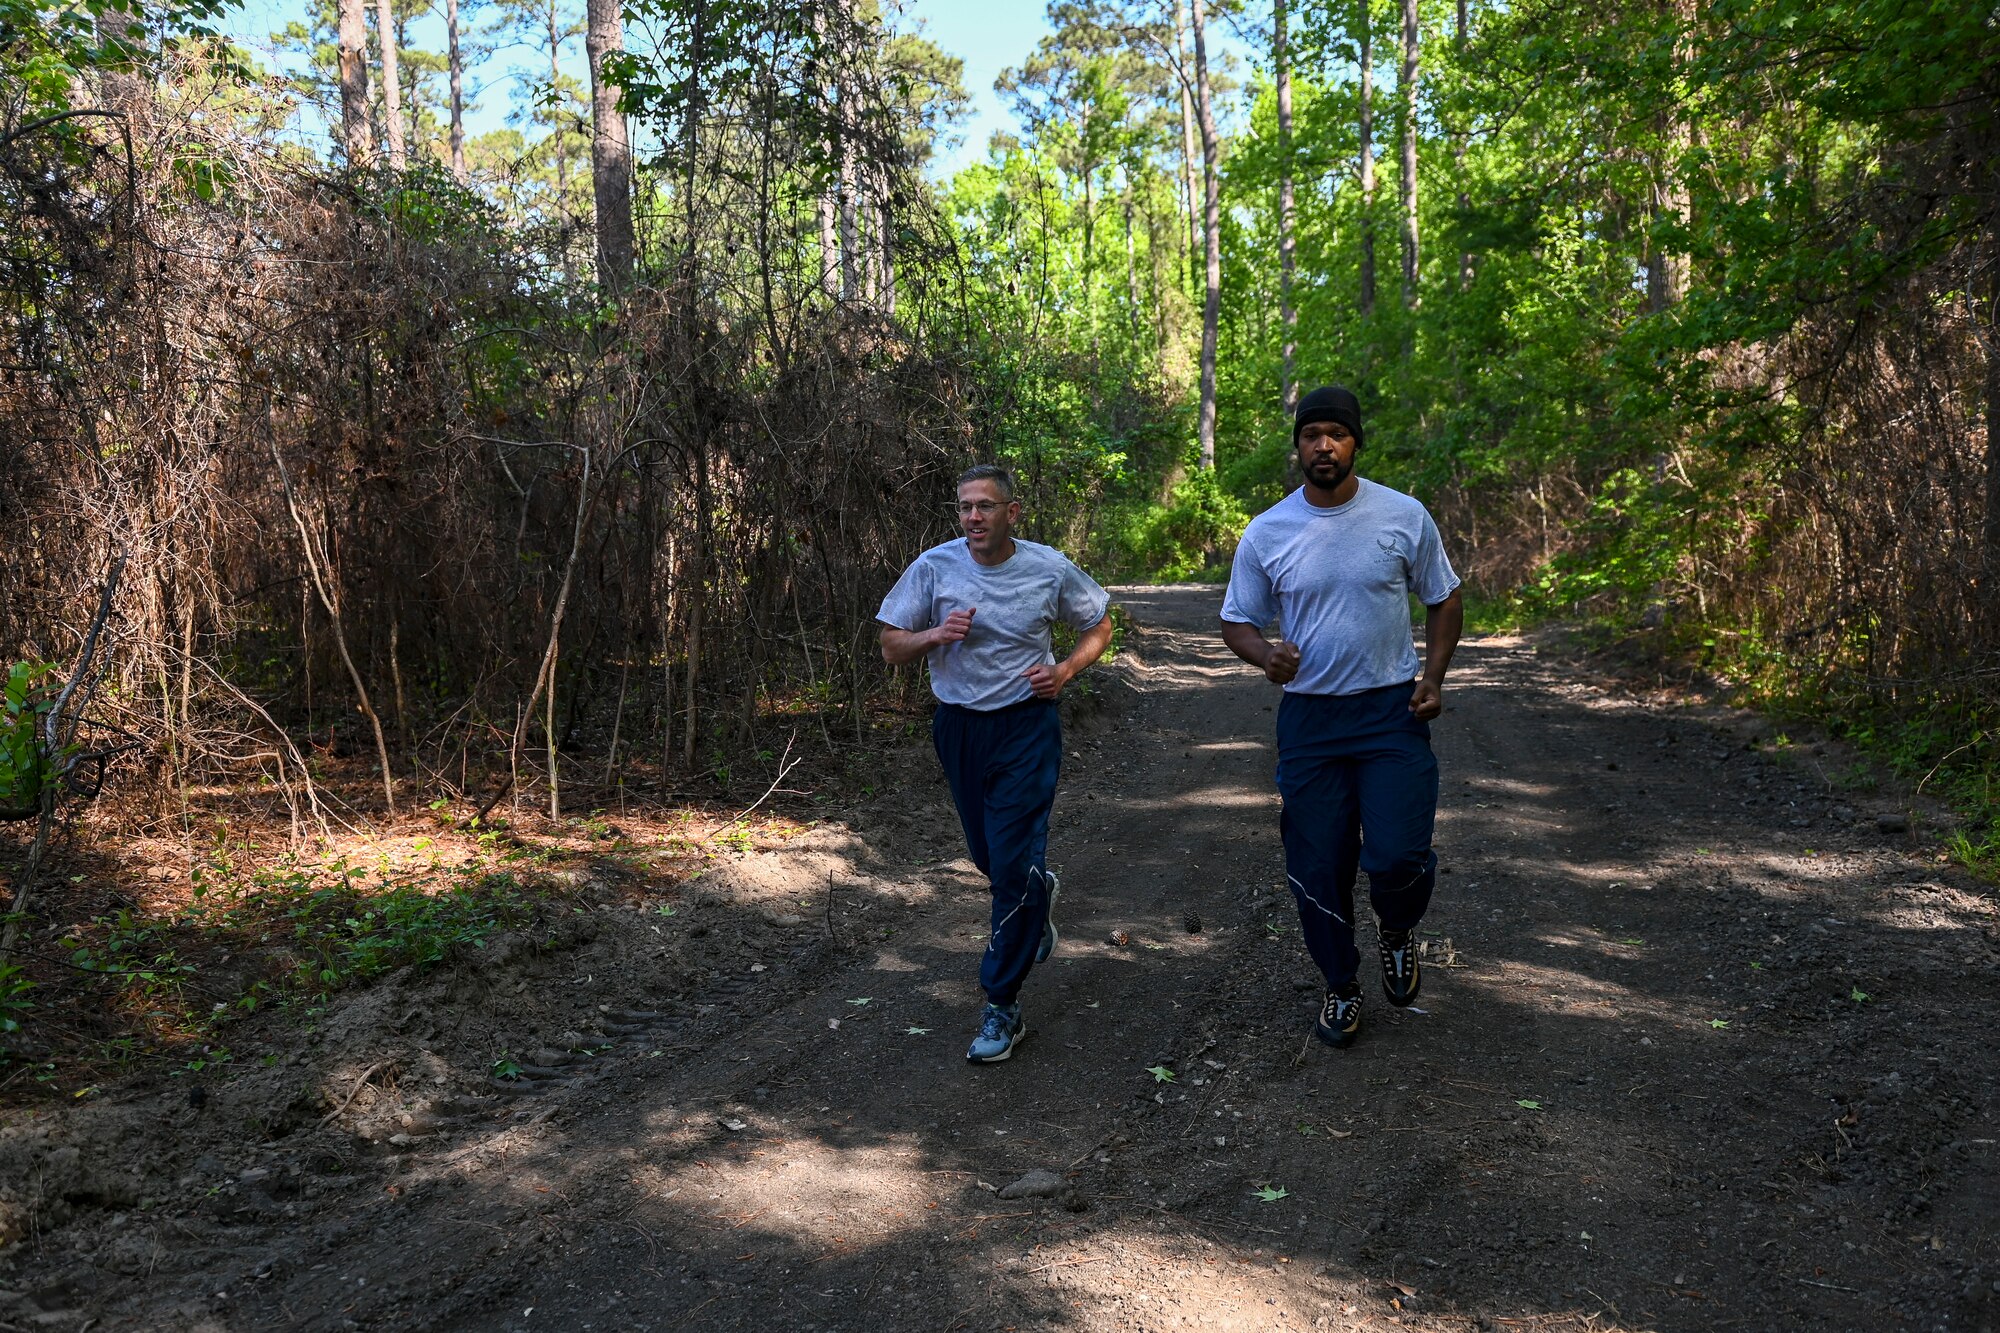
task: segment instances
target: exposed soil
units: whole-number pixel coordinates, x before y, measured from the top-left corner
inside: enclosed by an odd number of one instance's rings
[[[1024,994],[1031,1035],[1006,1065],[966,1066],[987,908],[932,761],[916,737],[860,815],[680,883],[622,864],[578,885],[573,904],[465,962],[380,982],[335,1004],[310,1038],[222,1079],[131,1081],[73,1107],[13,1111],[0,1135],[0,1328],[1125,1329],[1212,1328],[1987,1329],[2000,1325],[2000,1130],[1990,1012],[1998,937],[1992,893],[1940,861],[1918,810],[1826,744],[1784,745],[1761,720],[1694,697],[1635,691],[1525,640],[1467,642],[1434,734],[1444,774],[1439,881],[1420,1008],[1396,1013],[1373,994],[1362,1041],[1339,1053],[1307,1038],[1317,994],[1283,882],[1271,778],[1274,691],[1228,656],[1215,635],[1216,589],[1124,589],[1137,629],[1070,718],[1051,858],[1063,872],[1062,947]]]

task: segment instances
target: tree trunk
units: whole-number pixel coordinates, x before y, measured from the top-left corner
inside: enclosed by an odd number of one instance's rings
[[[147,103],[150,87],[138,57],[147,36],[143,0],[106,0],[104,7],[93,16],[93,26],[100,45],[118,52],[117,56],[101,65],[103,102],[106,107],[132,116]]]
[[[407,156],[401,110],[401,89],[399,73],[398,48],[392,0],[377,0],[376,13],[377,38],[381,61],[384,110],[384,126],[389,162],[392,168],[399,171],[407,168]]]
[[[1686,258],[1667,252],[1656,235],[1647,237],[1646,256],[1648,308],[1654,313],[1662,312],[1683,300],[1686,290]],[[1687,193],[1677,180],[1678,160],[1686,146],[1684,125],[1670,117],[1666,137],[1673,161],[1659,163],[1653,194],[1653,214],[1655,219],[1670,219],[1677,223],[1685,221],[1688,204]]]
[[[856,191],[857,157],[850,115],[854,93],[843,76],[838,98],[839,149],[838,214],[840,257],[840,293],[842,301],[855,302],[861,295],[861,273]]]
[[[446,14],[449,76],[450,151],[451,169],[456,179],[462,184],[468,179],[464,147],[465,143],[463,117],[463,64],[459,26],[459,0],[446,0]]]
[[[1988,316],[1984,351],[1986,355],[1985,394],[1986,432],[1984,489],[1983,566],[1979,602],[1986,608],[1987,648],[1995,647],[2000,621],[2000,264],[1988,268],[1995,275],[1989,297]],[[1989,261],[2000,258],[2000,232],[1996,232],[1988,240]]]
[[[1402,294],[1405,310],[1418,309],[1419,235],[1417,192],[1417,92],[1421,38],[1417,0],[1402,0],[1401,61],[1398,92],[1401,105],[1400,130],[1402,241]]]
[[[1186,288],[1192,294],[1195,285],[1194,268],[1196,255],[1200,248],[1198,228],[1197,136],[1193,97],[1186,74],[1188,64],[1184,41],[1183,10],[1177,2],[1175,13],[1175,42],[1177,69],[1179,75],[1183,157],[1182,186],[1186,210]]]
[[[1200,466],[1207,471],[1215,466],[1216,394],[1216,366],[1220,300],[1219,145],[1207,67],[1204,8],[1208,0],[1192,0],[1191,8],[1196,78],[1196,98],[1203,153],[1204,203],[1205,289],[1200,367],[1199,434]]]
[[[549,0],[546,17],[549,64],[552,126],[550,138],[553,160],[558,208],[566,211],[569,180],[569,150],[563,131],[560,86],[561,75],[560,54],[562,41],[561,16],[555,0]],[[571,247],[565,243],[563,250],[566,276],[571,268]]]
[[[1095,169],[1093,164],[1085,163],[1083,175],[1082,254],[1082,271],[1085,325],[1089,327],[1094,308],[1094,278],[1093,255],[1094,247]]]
[[[367,30],[366,0],[338,0],[338,65],[342,112],[342,140],[348,167],[353,168],[365,167],[370,163],[373,153],[367,94],[368,75],[366,58]]]
[[[829,302],[839,299],[839,243],[837,229],[838,204],[837,189],[830,181],[816,196],[816,218],[819,233],[820,287]],[[830,49],[826,28],[826,9],[822,6],[814,6],[813,23],[822,49]],[[829,163],[839,161],[840,137],[836,119],[832,123],[828,139],[823,143]],[[823,90],[833,103],[837,117],[838,82],[834,86]]]
[[[1362,194],[1360,228],[1359,310],[1364,317],[1373,315],[1376,303],[1376,274],[1373,206],[1375,191],[1375,179],[1372,136],[1373,96],[1372,69],[1372,18],[1369,0],[1360,0],[1358,120],[1360,186]]]
[[[702,92],[701,73],[706,56],[707,8],[706,0],[695,0],[689,54],[689,88],[683,123],[682,139],[686,158],[683,186],[684,231],[682,256],[683,278],[692,289],[696,251],[698,155]]]
[[[878,243],[876,254],[878,269],[877,284],[879,301],[884,314],[892,316],[896,313],[896,297],[893,237],[894,233],[893,216],[885,175],[880,200],[877,206]]]
[[[618,105],[621,89],[604,76],[605,57],[622,52],[623,36],[620,0],[588,0],[586,41],[592,88],[592,171],[599,282],[609,290],[622,290],[631,280],[636,249],[630,196],[631,152],[625,118]]]
[[[1670,107],[1663,115],[1660,126],[1665,159],[1655,165],[1652,206],[1654,221],[1664,219],[1676,225],[1685,223],[1689,206],[1688,193],[1680,181],[1681,162],[1690,144],[1690,126],[1684,117]],[[1687,281],[1687,258],[1665,250],[1656,235],[1648,237],[1646,258],[1648,306],[1655,314],[1679,303],[1685,297]],[[1671,9],[1678,25],[1675,50],[1677,63],[1687,56],[1695,14],[1692,0],[1672,0]]]
[[[1461,186],[1457,195],[1457,203],[1461,218],[1467,215],[1469,208],[1469,195],[1464,186],[1468,134],[1461,127],[1454,135],[1454,162],[1455,174]],[[1455,19],[1455,46],[1461,77],[1465,74],[1465,59],[1468,35],[1468,0],[1457,0]],[[1461,251],[1459,266],[1459,286],[1461,291],[1470,290],[1474,277],[1474,257],[1470,251]]]
[[[1295,267],[1295,204],[1293,170],[1293,113],[1291,75],[1287,42],[1285,0],[1273,0],[1274,23],[1272,48],[1278,124],[1278,151],[1280,162],[1279,195],[1280,316],[1282,344],[1281,404],[1287,419],[1295,412],[1298,394],[1295,372],[1297,312],[1293,302]]]
[[[1126,283],[1128,307],[1128,322],[1134,334],[1138,333],[1142,304],[1136,277],[1136,255],[1133,222],[1133,192],[1128,178],[1126,187],[1121,192],[1123,224],[1126,258]]]
[[[837,190],[822,190],[816,200],[820,238],[821,286],[828,299],[837,300],[839,296],[839,241],[837,231]]]

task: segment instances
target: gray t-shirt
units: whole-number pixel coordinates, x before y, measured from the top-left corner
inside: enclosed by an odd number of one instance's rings
[[[1033,692],[1023,673],[1034,665],[1053,663],[1050,628],[1058,619],[1081,631],[1099,624],[1110,603],[1107,592],[1060,552],[1046,545],[1016,538],[1014,554],[998,566],[980,566],[961,537],[929,549],[911,564],[882,602],[877,621],[909,632],[931,629],[959,609],[976,611],[966,639],[933,649],[927,656],[933,692],[941,701],[987,712],[1028,699]]]
[[[1411,633],[1410,595],[1429,607],[1441,603],[1460,583],[1445,554],[1436,525],[1422,503],[1411,497],[1361,478],[1357,493],[1345,504],[1325,509],[1307,503],[1303,486],[1250,522],[1237,548],[1220,618],[1261,628],[1277,619],[1282,636],[1300,647],[1299,673],[1284,689],[1312,695],[1346,695],[1414,680],[1420,668]]]

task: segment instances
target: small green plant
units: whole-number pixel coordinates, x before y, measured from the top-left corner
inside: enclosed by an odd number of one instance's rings
[[[513,876],[503,873],[441,883],[423,878],[369,890],[355,868],[337,859],[313,873],[283,865],[241,878],[214,872],[196,882],[194,919],[213,930],[257,935],[266,941],[289,940],[293,970],[287,990],[317,997],[405,965],[424,970],[465,951],[483,949],[489,936],[526,922],[532,909]],[[235,1003],[247,1013],[273,992],[269,984],[255,985]]]
[[[217,1048],[205,1052],[201,1055],[187,1061],[181,1072],[199,1073],[211,1067],[218,1067],[230,1063],[233,1059],[233,1053],[226,1048]]]
[[[196,974],[197,967],[179,957],[160,925],[142,921],[126,908],[111,916],[94,918],[90,924],[98,929],[93,933],[81,929],[61,940],[73,968],[114,978],[156,1003],[179,1003],[189,980]]]
[[[21,1031],[25,1015],[36,1006],[25,997],[36,987],[20,966],[0,959],[0,1055],[4,1055],[8,1048],[6,1039]]]
[[[1289,1191],[1282,1186],[1266,1185],[1255,1191],[1255,1197],[1265,1203],[1273,1203],[1289,1197]]]
[[[510,1079],[520,1077],[523,1067],[509,1054],[503,1051],[492,1064],[490,1071],[495,1078]]]
[[[48,690],[52,669],[47,664],[24,662],[13,663],[0,690],[0,813],[22,818],[38,809],[49,763],[39,733],[42,721],[55,704]]]
[[[1152,1074],[1156,1082],[1163,1083],[1171,1083],[1176,1081],[1177,1075],[1172,1069],[1164,1065],[1157,1065],[1148,1068],[1146,1072]]]

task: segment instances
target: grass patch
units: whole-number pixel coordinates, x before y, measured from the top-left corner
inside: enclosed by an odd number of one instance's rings
[[[510,872],[437,873],[370,885],[345,862],[337,861],[313,874],[297,868],[253,872],[247,885],[231,876],[198,875],[189,917],[205,931],[245,938],[269,949],[280,964],[282,990],[316,998],[403,966],[424,969],[483,948],[492,935],[526,924],[533,916],[533,901]]]

